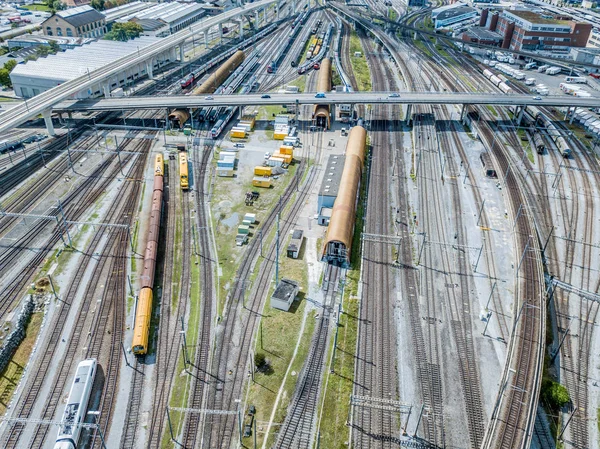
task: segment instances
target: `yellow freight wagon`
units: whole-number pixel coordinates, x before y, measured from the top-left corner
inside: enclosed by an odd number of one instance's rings
[[[254,170],[255,175],[264,177],[273,175],[272,174],[272,167],[256,166]]]
[[[279,152],[282,154],[286,154],[293,155],[293,147],[291,146],[284,145],[280,147]]]
[[[252,182],[253,186],[258,187],[270,188],[272,186],[272,182],[270,178],[266,177],[263,177],[257,176],[255,177],[254,177]]]

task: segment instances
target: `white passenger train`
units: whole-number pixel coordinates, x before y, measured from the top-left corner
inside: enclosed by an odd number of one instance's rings
[[[61,420],[61,424],[54,449],[77,449],[81,428],[79,424],[84,422],[96,372],[97,363],[97,359],[86,359],[79,364],[77,368],[74,380],[71,387],[66,407]]]

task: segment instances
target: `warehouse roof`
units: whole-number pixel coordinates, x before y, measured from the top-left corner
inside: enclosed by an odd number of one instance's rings
[[[570,21],[561,19],[547,15],[542,15],[536,12],[529,10],[509,10],[511,11],[504,11],[520,18],[528,21],[532,23],[541,24],[555,24],[568,25],[571,23]]]
[[[11,73],[11,77],[18,76],[39,79],[49,79],[63,81],[70,80],[102,67],[114,61],[139,51],[139,50],[157,42],[159,38],[143,36],[136,39],[125,42],[102,40],[83,46],[33,61],[17,65]]]
[[[324,176],[319,193],[320,196],[337,196],[344,166],[345,156],[341,155],[330,155],[328,159]]]
[[[481,27],[472,27],[464,33],[466,35],[470,37],[476,38],[480,40],[487,40],[491,41],[494,40],[496,41],[504,39],[502,35],[496,32],[491,31]]]
[[[134,20],[138,21],[144,19],[151,19],[160,20],[168,24],[177,22],[178,20],[195,12],[203,10],[203,5],[195,3],[190,4],[175,2],[171,2],[169,3],[161,3],[147,9],[127,15],[118,19],[119,22],[124,22]]]
[[[137,12],[145,10],[155,5],[155,3],[136,1],[130,3],[107,10],[104,13],[106,17],[106,22],[113,22],[122,17],[133,14]]]
[[[444,11],[443,11],[436,16],[436,21],[441,21],[471,13],[476,13],[477,11],[476,9],[471,7],[465,6],[462,6],[454,8]]]
[[[91,23],[105,19],[104,15],[88,5],[84,5],[62,11],[58,11],[55,15],[60,17],[75,27],[79,27]],[[52,20],[51,16],[48,20]]]

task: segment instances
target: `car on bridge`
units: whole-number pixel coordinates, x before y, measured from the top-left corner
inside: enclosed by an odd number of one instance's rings
[[[326,98],[325,93],[323,92],[318,92],[315,96],[315,98]]]
[[[208,100],[214,100],[214,97],[212,96],[207,96],[203,99]]]
[[[272,97],[268,94],[265,94],[260,97],[263,99],[269,99]]]
[[[387,96],[390,98],[397,98],[401,96],[397,93],[392,93]]]
[[[539,96],[534,96],[533,99],[536,100],[541,100],[543,99]]]

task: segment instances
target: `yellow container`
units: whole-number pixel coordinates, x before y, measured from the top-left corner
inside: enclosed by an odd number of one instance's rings
[[[283,140],[286,136],[287,138],[287,132],[275,132],[274,135],[274,140]]]
[[[272,184],[272,182],[270,178],[266,177],[261,177],[257,176],[255,177],[254,177],[252,182],[253,186],[259,187],[270,188]]]
[[[246,136],[246,131],[236,130],[235,131],[231,131],[231,135],[230,136],[234,138],[245,138]]]
[[[258,176],[264,176],[262,177],[271,176],[272,172],[272,167],[256,166],[254,170],[254,174]]]
[[[239,120],[242,122],[246,122],[250,124],[252,129],[254,128],[255,124],[256,117],[252,115],[245,115]]]
[[[292,162],[293,156],[289,154],[284,154],[277,152],[273,154],[273,157],[277,158],[281,158],[286,164],[290,164]]]
[[[279,152],[282,154],[286,154],[293,155],[293,148],[292,146],[288,146],[284,145],[280,147]]]

